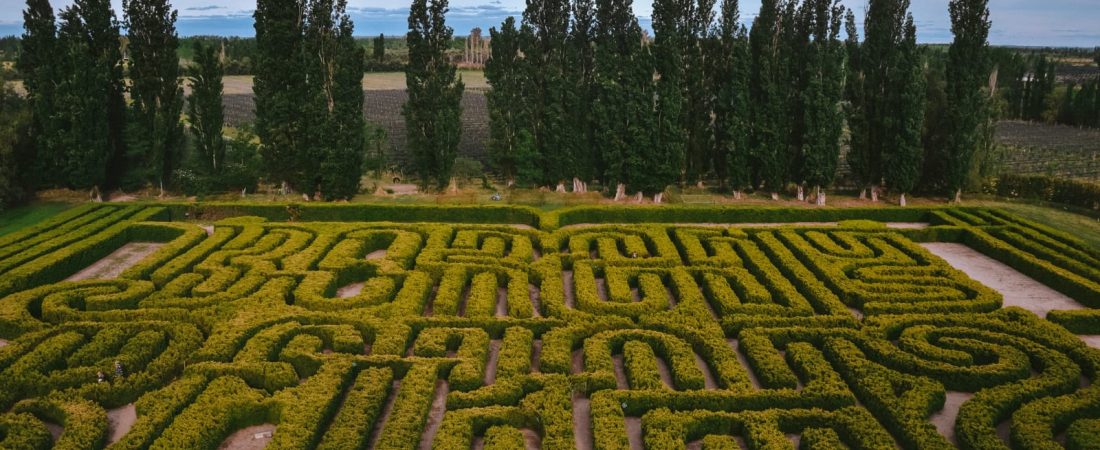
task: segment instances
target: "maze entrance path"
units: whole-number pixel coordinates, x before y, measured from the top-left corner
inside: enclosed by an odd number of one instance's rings
[[[107,256],[92,264],[67,278],[66,281],[75,281],[95,279],[111,279],[116,277],[162,247],[165,244],[144,242],[131,242],[124,245]]]
[[[1001,262],[987,256],[963,244],[953,243],[926,243],[921,246],[946,261],[950,265],[962,271],[975,280],[999,292],[1003,297],[1003,306],[1017,306],[1028,310],[1044,318],[1050,310],[1068,310],[1081,309],[1085,307],[1073,299],[1045,285]]]
[[[1100,433],[1100,349],[1092,348],[1100,331],[1100,252],[1063,233],[991,209],[974,208],[883,210],[684,210],[651,208],[526,216],[506,207],[461,209],[471,223],[362,221],[372,219],[440,220],[462,215],[375,205],[238,205],[210,227],[170,220],[175,217],[207,218],[191,208],[132,205],[90,205],[17,237],[0,237],[0,447],[94,449],[103,447],[139,449],[465,450],[538,449],[552,450],[804,449],[1005,449],[1089,448]],[[112,255],[91,270],[87,255]]]

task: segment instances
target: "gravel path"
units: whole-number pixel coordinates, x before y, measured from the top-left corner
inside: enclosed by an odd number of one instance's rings
[[[275,424],[263,424],[244,428],[235,432],[225,439],[218,450],[261,450],[267,446],[276,428]]]
[[[132,242],[124,245],[107,256],[65,279],[68,281],[76,281],[92,279],[113,279],[165,245],[162,243]]]
[[[975,280],[1001,293],[1004,299],[1003,306],[1017,306],[1028,310],[1041,317],[1045,317],[1047,312],[1053,310],[1084,309],[1084,307],[1069,297],[1027,276],[1004,264],[962,244],[952,243],[926,243],[921,246],[943,259],[952,266],[964,272]]]

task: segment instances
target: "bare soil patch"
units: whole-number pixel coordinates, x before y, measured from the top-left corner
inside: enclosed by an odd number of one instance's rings
[[[1083,309],[1084,307],[1069,297],[1000,262],[962,244],[952,243],[926,243],[921,245],[930,252],[943,259],[952,266],[962,271],[975,280],[1001,293],[1004,299],[1003,306],[1017,306],[1028,310],[1041,317],[1045,317],[1047,312],[1052,310]]]
[[[586,397],[578,390],[574,390],[572,401],[572,413],[574,428],[575,448],[579,450],[591,450],[593,447],[593,439],[591,415],[590,400]]]
[[[387,254],[387,250],[383,249],[377,250],[371,252],[366,255],[365,259],[370,260],[376,260],[385,258]]]
[[[961,405],[973,397],[973,393],[954,391],[946,391],[946,399],[943,408],[931,416],[930,420],[940,433],[952,443],[956,444],[955,432],[954,427]]]
[[[762,389],[762,386],[759,380],[749,364],[747,358],[739,350],[739,344],[737,339],[727,339],[727,343],[735,353],[740,364],[743,367],[747,374],[750,382],[755,389]]]
[[[355,282],[339,288],[336,293],[336,298],[348,298],[353,297],[360,294],[365,284],[364,282]]]
[[[225,439],[219,447],[219,450],[260,450],[266,447],[275,431],[276,427],[274,424],[267,423],[259,425],[252,426],[241,429],[235,432]]]
[[[436,384],[434,397],[428,416],[428,420],[422,435],[419,446],[419,450],[430,450],[432,443],[442,424],[443,418],[446,411],[446,399],[449,388],[449,383],[445,380],[439,379]]]
[[[1100,335],[1082,335],[1078,337],[1083,341],[1089,346],[1095,348],[1100,349]]]
[[[64,431],[64,428],[60,425],[55,423],[49,422],[44,422],[44,424],[50,433],[53,440],[55,442],[60,438]]]
[[[108,437],[108,444],[112,444],[122,439],[130,430],[133,426],[136,420],[136,411],[134,403],[130,403],[121,407],[107,411],[109,436]]]
[[[139,242],[132,242],[124,245],[107,256],[65,279],[68,281],[76,281],[92,279],[113,279],[165,245],[161,243]]]

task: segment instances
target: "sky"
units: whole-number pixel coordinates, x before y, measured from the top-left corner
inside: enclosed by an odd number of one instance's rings
[[[989,41],[995,45],[1090,47],[1100,46],[1100,0],[990,0],[992,27]],[[181,36],[202,35],[253,36],[252,13],[256,0],[175,0],[171,3],[179,10],[178,30]],[[348,9],[356,27],[356,35],[403,35],[407,30],[408,1],[380,0],[348,0]],[[455,31],[455,35],[465,35],[474,27],[488,28],[499,25],[507,16],[521,17],[525,0],[451,0],[447,22]],[[950,25],[947,5],[949,0],[912,0],[911,10],[918,25],[918,39],[924,43],[946,43],[951,41]],[[22,10],[25,4],[22,0],[0,0],[0,36],[22,33]],[[760,0],[741,0],[742,20],[749,24],[759,8]],[[643,27],[649,28],[650,0],[640,0],[633,6]],[[845,5],[855,10],[858,21],[862,19],[867,0],[841,0]],[[55,7],[60,8],[70,4],[72,0],[51,0]],[[121,0],[113,0],[116,14],[121,14]]]

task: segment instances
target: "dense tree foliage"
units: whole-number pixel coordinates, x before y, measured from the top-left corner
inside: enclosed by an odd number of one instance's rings
[[[568,104],[566,108],[568,131],[564,137],[574,171],[573,192],[585,192],[589,183],[602,173],[604,165],[601,157],[595,146],[595,135],[598,131],[594,127],[591,113],[595,96],[595,49],[594,45],[595,33],[596,8],[594,0],[574,0],[572,8],[572,22],[567,44],[568,63],[565,67],[568,87],[566,100]]]
[[[596,148],[600,150],[604,171],[601,178],[608,186],[616,186],[616,198],[622,198],[628,185],[639,191],[648,180],[643,179],[648,168],[646,157],[651,152],[653,123],[653,61],[648,47],[643,41],[643,33],[632,11],[630,0],[597,0],[596,6],[595,47],[595,99],[593,109]]]
[[[840,152],[840,142],[843,126],[843,116],[838,106],[842,100],[844,75],[843,60],[844,48],[838,38],[845,9],[833,0],[813,0],[804,3],[802,13],[810,30],[811,42],[804,50],[804,59],[800,75],[803,87],[799,100],[802,104],[803,120],[803,133],[801,144],[802,175],[801,180],[814,187],[818,204],[826,204],[820,188],[831,184],[835,176]]]
[[[946,186],[955,196],[956,202],[960,199],[962,190],[965,186],[973,164],[974,155],[985,140],[983,132],[990,126],[989,89],[990,60],[987,40],[990,26],[987,0],[952,0],[949,5],[954,40],[949,49],[946,70],[946,94],[947,101],[946,122],[951,128],[943,148],[946,165]]]
[[[31,139],[33,126],[31,101],[20,97],[8,84],[4,83],[0,85],[0,211],[23,202],[32,195],[39,175],[35,162],[36,147]]]
[[[303,4],[261,0],[255,13],[258,51],[254,87],[257,118],[256,125],[267,170],[273,181],[283,181],[291,188],[308,196],[335,199],[349,198],[357,193],[362,170],[364,131],[362,83],[364,51],[352,38],[353,28],[343,0],[311,0]]]
[[[718,31],[718,38],[711,41],[714,49],[710,54],[714,67],[711,82],[715,92],[714,115],[714,153],[713,160],[715,173],[734,191],[735,196],[740,196],[741,191],[751,188],[749,133],[748,61],[746,29],[740,24],[740,12],[737,0],[722,0]]]
[[[23,13],[25,30],[21,40],[22,50],[15,65],[23,75],[23,84],[27,94],[31,117],[31,132],[34,137],[35,163],[34,169],[42,175],[40,181],[42,187],[63,183],[64,150],[58,139],[63,130],[58,129],[57,104],[57,96],[59,53],[56,24],[53,9],[47,0],[28,0],[26,8]]]
[[[384,61],[385,56],[385,38],[384,34],[379,34],[372,42],[372,57],[378,62]]]
[[[160,186],[162,190],[181,163],[183,130],[179,119],[183,104],[183,92],[179,80],[179,62],[175,50],[178,44],[175,26],[177,13],[167,0],[124,0],[123,5],[128,41],[130,102],[127,135],[127,171],[123,185],[133,188],[150,183]]]
[[[362,113],[364,101],[362,84],[365,51],[353,39],[353,25],[346,11],[346,0],[311,0],[309,19],[305,29],[304,57],[311,97],[310,116],[313,120],[310,127],[312,150],[318,163],[314,179],[319,191],[328,199],[348,199],[358,193],[359,185],[363,170],[364,145],[366,124]]]
[[[312,187],[302,164],[310,165],[303,150],[308,146],[306,117],[303,100],[308,97],[306,72],[302,66],[302,30],[301,9],[305,6],[296,1],[270,0],[258,0],[254,15],[257,45],[253,90],[256,115],[256,131],[263,144],[261,148],[267,172],[271,177],[271,181],[284,183],[295,189],[305,189],[305,193],[312,194]]]
[[[525,109],[524,115],[537,159],[533,168],[540,168],[541,172],[531,182],[540,185],[558,185],[559,190],[564,190],[564,181],[575,176],[574,164],[566,146],[569,124],[566,109],[569,92],[573,87],[567,85],[566,75],[568,34],[570,21],[570,0],[529,0],[524,10],[520,38],[520,49],[523,54],[527,72],[524,102],[516,106]]]
[[[518,160],[521,155],[529,154],[530,150],[524,147],[529,145],[529,140],[522,114],[525,110],[515,106],[523,103],[526,72],[519,47],[519,33],[514,18],[510,17],[503,22],[499,31],[494,27],[490,28],[491,58],[485,63],[485,77],[494,88],[486,93],[490,122],[490,134],[488,144],[488,149],[494,168],[510,182],[517,180]]]
[[[192,94],[188,97],[188,119],[194,143],[194,148],[203,171],[216,176],[224,168],[226,143],[223,138],[224,115],[223,106],[223,66],[214,46],[205,46],[200,42],[194,42],[194,59],[187,72]]]
[[[919,50],[916,44],[916,27],[908,10],[909,0],[877,0],[870,3],[865,24],[864,40],[856,50],[854,42],[849,41],[849,77],[858,80],[859,89],[848,89],[852,119],[848,122],[851,134],[849,161],[857,178],[876,196],[879,184],[883,182],[903,196],[913,190],[920,178],[923,149],[921,142],[924,114],[924,78]]]
[[[788,116],[786,112],[788,90],[785,85],[786,77],[784,57],[781,53],[781,43],[784,39],[783,14],[786,2],[778,0],[763,0],[760,12],[754,20],[749,37],[751,65],[749,89],[751,113],[751,134],[753,154],[752,162],[756,175],[756,184],[761,181],[766,189],[776,196],[785,184],[787,175],[786,162]]]
[[[100,189],[114,186],[122,172],[125,161],[124,133],[125,129],[125,101],[123,97],[122,60],[119,45],[119,27],[108,0],[78,0],[61,12],[58,36],[58,54],[55,64],[58,73],[55,105],[58,147],[64,161],[63,174],[65,182],[69,187]]]
[[[451,41],[453,30],[446,25],[444,16],[448,8],[447,0],[413,0],[408,21],[409,31],[406,38],[409,46],[409,64],[406,71],[406,81],[408,100],[403,109],[408,135],[408,145],[414,160],[414,168],[419,176],[422,185],[440,188],[446,185],[450,179],[457,148],[461,134],[461,101],[464,85],[456,72],[456,68],[446,57],[445,52]]]

